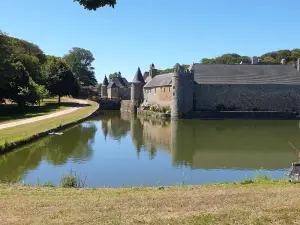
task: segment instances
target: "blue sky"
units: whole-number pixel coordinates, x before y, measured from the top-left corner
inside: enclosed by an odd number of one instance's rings
[[[300,6],[300,0],[290,0],[286,2],[281,0],[177,0],[119,0],[115,9],[107,7],[101,8],[96,11],[88,11],[72,0],[21,0],[7,1],[1,0],[0,7],[0,30],[4,31],[15,37],[27,40],[36,44],[48,55],[64,56],[72,47],[80,47],[88,49],[94,54],[95,60],[94,64],[98,81],[102,82],[104,75],[120,70],[127,80],[131,81],[139,65],[143,73],[153,61],[157,68],[163,69],[171,67],[177,62],[187,64],[198,62],[204,57],[208,58],[213,57],[226,53],[236,53],[249,56],[258,55],[274,50],[299,48],[300,24],[299,14]]]

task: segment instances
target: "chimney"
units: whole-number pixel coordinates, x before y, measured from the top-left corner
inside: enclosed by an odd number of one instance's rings
[[[251,64],[253,64],[253,65],[258,63],[258,57],[254,56],[251,58]]]
[[[150,69],[149,74],[151,78],[151,79],[155,77],[157,74],[157,70],[154,65],[153,62],[150,66]]]
[[[282,58],[284,59],[281,59],[281,63],[282,65],[286,65],[287,63],[286,59]]]
[[[300,58],[298,58],[297,63],[297,70],[300,71]]]

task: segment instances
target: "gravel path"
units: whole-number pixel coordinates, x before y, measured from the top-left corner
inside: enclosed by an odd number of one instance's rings
[[[31,118],[20,120],[19,120],[15,122],[10,122],[2,124],[0,124],[0,130],[13,127],[22,125],[31,123],[36,122],[47,119],[52,118],[70,113],[71,113],[81,108],[80,106],[78,107],[76,107],[64,110],[46,115],[42,116],[39,116]],[[88,104],[88,102],[84,100],[75,100],[80,104],[84,104],[82,105]]]

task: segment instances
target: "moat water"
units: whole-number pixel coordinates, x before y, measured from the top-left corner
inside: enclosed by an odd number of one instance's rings
[[[299,121],[269,121],[237,120],[217,121],[183,120],[176,122],[166,122],[150,120],[145,118],[136,118],[131,115],[117,112],[106,112],[104,115],[66,130],[61,136],[50,136],[5,155],[0,156],[0,180],[5,182],[18,181],[34,185],[48,181],[59,186],[61,177],[68,174],[72,171],[85,180],[88,187],[150,186],[163,185],[196,184],[238,181],[254,177],[259,173],[266,173],[276,179],[284,177],[286,172],[290,169],[291,163],[298,160],[298,153],[288,144],[289,140],[296,146],[300,147],[300,126]]]

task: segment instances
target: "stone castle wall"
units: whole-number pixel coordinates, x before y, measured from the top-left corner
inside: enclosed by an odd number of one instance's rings
[[[132,101],[130,100],[122,100],[121,103],[120,111],[124,112],[128,112],[132,113],[134,111],[133,108]]]
[[[151,104],[157,104],[161,106],[171,106],[172,96],[171,86],[162,86],[162,87],[144,88],[143,93],[144,91],[144,100]]]
[[[109,98],[119,98],[119,88],[115,87],[116,88],[109,88],[107,89],[108,97]]]
[[[196,110],[215,110],[222,105],[228,108],[236,108],[233,110],[250,111],[254,110],[267,111],[300,111],[300,86],[294,85],[281,85],[265,84],[261,85],[251,84],[230,84],[232,85],[225,84],[219,85],[215,84],[211,85],[207,84],[195,84],[195,92]]]
[[[184,116],[184,114],[192,110],[193,110],[194,80],[194,76],[193,72],[187,71],[188,72],[183,71],[183,66],[175,71],[172,77],[172,94],[171,115],[172,119],[176,119]]]

